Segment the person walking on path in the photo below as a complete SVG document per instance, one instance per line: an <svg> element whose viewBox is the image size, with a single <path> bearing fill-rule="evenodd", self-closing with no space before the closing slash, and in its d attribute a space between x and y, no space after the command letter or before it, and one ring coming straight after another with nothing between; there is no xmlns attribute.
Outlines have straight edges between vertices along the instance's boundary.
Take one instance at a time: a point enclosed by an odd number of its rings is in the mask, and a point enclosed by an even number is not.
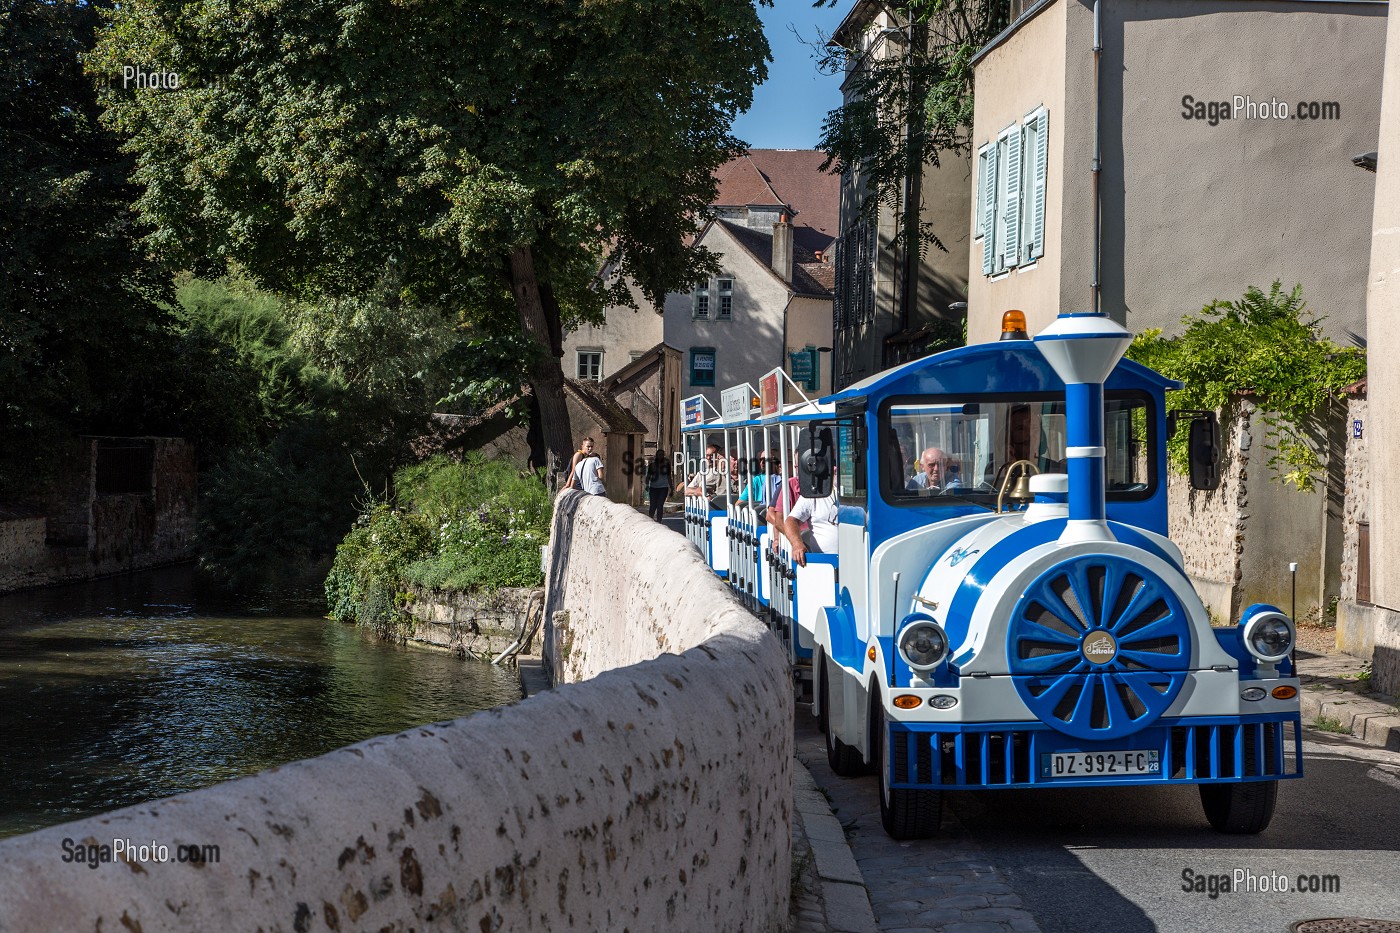
<svg viewBox="0 0 1400 933"><path fill-rule="evenodd" d="M649 515L659 522L662 521L665 503L670 492L671 478L671 470L668 457L664 451L658 449L648 468L647 474L650 499Z"/></svg>

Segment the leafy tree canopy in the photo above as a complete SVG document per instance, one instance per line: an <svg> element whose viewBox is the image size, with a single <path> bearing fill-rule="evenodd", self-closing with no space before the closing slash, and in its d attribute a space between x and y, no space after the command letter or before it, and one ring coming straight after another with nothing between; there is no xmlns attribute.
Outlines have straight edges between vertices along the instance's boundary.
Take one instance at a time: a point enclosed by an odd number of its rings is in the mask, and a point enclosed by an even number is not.
<svg viewBox="0 0 1400 933"><path fill-rule="evenodd" d="M0 0L0 435L6 440L0 455L0 486L7 496L32 492L54 461L64 438L76 433L162 427L160 411L129 411L121 405L132 379L168 356L168 327L158 302L166 295L165 280L136 243L129 205L136 192L126 182L131 160L119 151L117 138L99 124L100 111L91 81L82 71L80 55L92 45L98 21L97 5L69 0Z"/></svg>
<svg viewBox="0 0 1400 933"><path fill-rule="evenodd" d="M894 21L893 31L868 51L861 42L849 48L830 42L820 48L819 67L831 73L851 72L846 87L848 103L827 115L819 144L828 154L828 166L861 179L870 195L863 208L872 215L881 204L900 210L909 194L905 183L915 168L938 165L941 152L965 155L970 152L973 115L973 57L1008 24L1009 7L1003 0L911 0L880 5ZM908 210L900 237L914 239L921 253L928 244L944 248L936 230ZM817 0L816 5L834 6L839 0Z"/></svg>
<svg viewBox="0 0 1400 933"><path fill-rule="evenodd" d="M557 358L562 330L582 320L598 321L607 303L630 305L625 276L653 302L714 267L714 258L683 243L714 196L713 170L741 149L728 127L766 74L767 46L753 3L739 0L679 0L660 6L641 0L552 0L524 5L482 0L417 3L262 0L134 0L117 8L91 62L113 125L129 136L143 192L137 203L150 248L198 272L236 258L272 289L303 298L360 294L389 278L410 303L439 307L493 333L524 333L541 349L528 364L548 448L565 459L572 448ZM123 66L178 73L181 90L155 91L122 86ZM619 274L608 283L598 274L605 253Z"/></svg>

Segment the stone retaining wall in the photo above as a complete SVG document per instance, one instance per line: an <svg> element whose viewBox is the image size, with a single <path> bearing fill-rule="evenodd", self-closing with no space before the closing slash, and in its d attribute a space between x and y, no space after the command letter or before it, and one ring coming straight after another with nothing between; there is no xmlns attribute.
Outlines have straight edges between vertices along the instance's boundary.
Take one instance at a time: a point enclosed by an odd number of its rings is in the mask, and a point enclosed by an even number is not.
<svg viewBox="0 0 1400 933"><path fill-rule="evenodd" d="M493 658L515 643L523 630L531 597L537 590L526 588L503 588L490 593L464 592L441 593L409 584L410 599L405 608L412 621L411 629L406 636L409 641L456 652L460 656Z"/></svg>
<svg viewBox="0 0 1400 933"><path fill-rule="evenodd" d="M559 498L550 563L550 603L568 614L572 650L560 673L591 677L507 707L372 740L242 780L0 842L0 930L123 929L405 930L438 927L476 931L625 930L767 931L787 920L792 742L790 689L782 651L683 544L631 509L569 491ZM102 844L116 838L165 845L219 845L217 865L64 863L64 839Z"/></svg>

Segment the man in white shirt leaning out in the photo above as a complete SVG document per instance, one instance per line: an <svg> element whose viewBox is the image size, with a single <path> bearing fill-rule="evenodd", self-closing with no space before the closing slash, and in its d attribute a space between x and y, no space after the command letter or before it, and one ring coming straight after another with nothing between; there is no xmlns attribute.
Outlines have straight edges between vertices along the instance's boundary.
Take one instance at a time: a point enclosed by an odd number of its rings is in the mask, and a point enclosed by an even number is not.
<svg viewBox="0 0 1400 933"><path fill-rule="evenodd" d="M789 543L793 560L800 566L806 566L805 554L809 551L817 553L835 553L837 549L838 507L834 490L829 496L816 499L803 496L797 498L796 502L783 521L782 530ZM807 524L807 530L802 528L803 523Z"/></svg>

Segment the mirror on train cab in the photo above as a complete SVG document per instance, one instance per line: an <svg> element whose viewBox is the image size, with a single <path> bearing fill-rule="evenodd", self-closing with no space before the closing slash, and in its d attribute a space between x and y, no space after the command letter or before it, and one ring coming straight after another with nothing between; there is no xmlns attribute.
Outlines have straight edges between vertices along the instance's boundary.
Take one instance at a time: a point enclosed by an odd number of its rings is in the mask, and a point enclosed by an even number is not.
<svg viewBox="0 0 1400 933"><path fill-rule="evenodd" d="M1188 454L1189 480L1192 488L1200 490L1216 490L1221 483L1219 425L1216 412L1207 410L1174 410L1168 414L1168 436L1173 435L1181 418L1188 418Z"/></svg>
<svg viewBox="0 0 1400 933"><path fill-rule="evenodd" d="M1218 488L1221 480L1219 461L1220 444L1218 421L1214 411L1206 413L1206 418L1195 418L1190 422L1188 444L1190 481L1193 488L1201 490L1213 490Z"/></svg>
<svg viewBox="0 0 1400 933"><path fill-rule="evenodd" d="M801 429L798 441L798 478L800 494L804 497L818 499L831 495L833 481L834 449L832 430L829 426L814 425Z"/></svg>

